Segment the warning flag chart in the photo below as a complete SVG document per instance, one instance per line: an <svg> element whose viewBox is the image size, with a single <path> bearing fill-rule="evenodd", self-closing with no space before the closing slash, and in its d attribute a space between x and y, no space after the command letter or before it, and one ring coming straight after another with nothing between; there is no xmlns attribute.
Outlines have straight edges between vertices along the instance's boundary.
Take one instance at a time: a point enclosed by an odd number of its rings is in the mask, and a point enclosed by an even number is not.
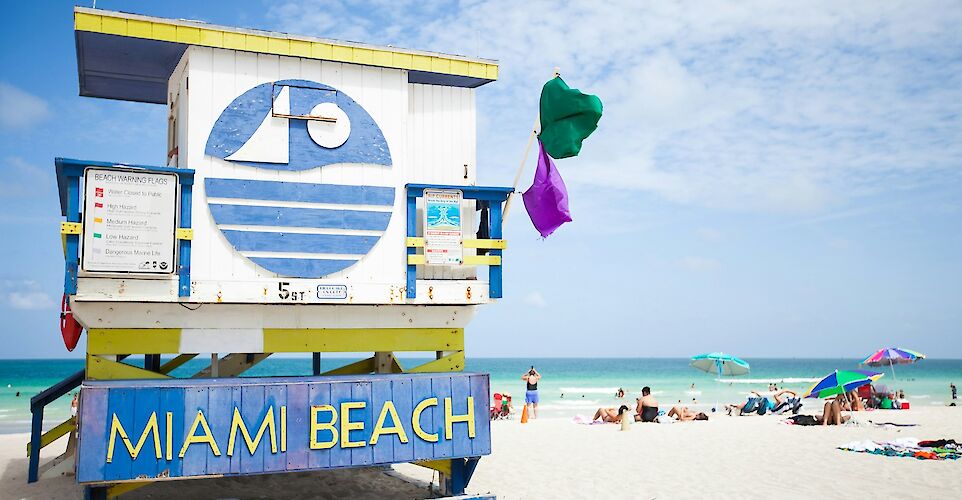
<svg viewBox="0 0 962 500"><path fill-rule="evenodd" d="M90 168L86 170L84 178L84 212L82 262L82 271L89 272L160 274L172 274L174 270L177 179L176 175Z"/></svg>

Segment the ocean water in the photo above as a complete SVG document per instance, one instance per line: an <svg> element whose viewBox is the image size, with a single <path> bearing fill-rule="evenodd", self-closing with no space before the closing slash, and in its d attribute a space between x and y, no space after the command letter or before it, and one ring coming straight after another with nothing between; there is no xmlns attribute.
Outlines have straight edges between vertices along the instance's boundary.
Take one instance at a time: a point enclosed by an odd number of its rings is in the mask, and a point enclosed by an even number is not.
<svg viewBox="0 0 962 500"><path fill-rule="evenodd" d="M511 393L519 411L526 387L520 378L533 364L544 377L539 385L541 416L562 417L593 413L596 408L624 403L631 405L643 386L650 386L663 408L677 403L707 409L717 404L742 401L750 390L766 391L769 383L801 392L835 369L859 369L856 359L746 359L751 365L751 373L745 376L720 379L690 367L687 359L649 358L593 359L561 358L539 359L477 358L467 360L466 370L491 373L491 392ZM30 426L30 397L81 369L83 360L0 360L0 433L27 432ZM888 367L876 369L886 374L878 383L894 390L904 390L907 398L915 406L946 405L950 400L949 382L962 386L962 360L927 359L915 364L895 366L895 377ZM312 359L308 358L270 358L247 372L244 376L310 375ZM70 394L46 407L44 427L49 428L69 417ZM187 377L205 367L209 360L196 359L175 370L174 376ZM332 369L355 360L323 357L322 370ZM402 366L414 366L428 359L401 358ZM624 388L627 394L623 400L614 397L618 388ZM139 364L141 359L129 358L128 363Z"/></svg>

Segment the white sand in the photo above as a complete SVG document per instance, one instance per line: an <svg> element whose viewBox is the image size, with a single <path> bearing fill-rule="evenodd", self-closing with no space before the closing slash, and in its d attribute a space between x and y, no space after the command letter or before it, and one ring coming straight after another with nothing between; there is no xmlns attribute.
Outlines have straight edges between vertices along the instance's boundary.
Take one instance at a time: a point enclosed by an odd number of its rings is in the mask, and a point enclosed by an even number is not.
<svg viewBox="0 0 962 500"><path fill-rule="evenodd" d="M907 411L879 411L856 414L856 419L921 424L911 428L841 427L803 427L784 425L779 417L718 417L706 422L670 424L634 424L629 432L620 432L618 425L575 425L564 419L535 420L523 425L516 421L493 422L493 455L482 459L469 489L474 492L493 492L500 498L690 498L694 497L735 498L765 494L780 498L873 496L880 488L896 498L957 497L962 493L962 460L936 462L839 451L835 447L853 440L887 440L901 437L962 439L962 408L923 407ZM159 483L138 490L123 498L286 498L425 498L427 491L376 470L342 471ZM0 436L0 498L77 499L82 491L69 476L50 478L26 486L25 434ZM407 463L393 467L416 482L431 481L431 471ZM63 447L64 440L45 449L44 460L57 455Z"/></svg>

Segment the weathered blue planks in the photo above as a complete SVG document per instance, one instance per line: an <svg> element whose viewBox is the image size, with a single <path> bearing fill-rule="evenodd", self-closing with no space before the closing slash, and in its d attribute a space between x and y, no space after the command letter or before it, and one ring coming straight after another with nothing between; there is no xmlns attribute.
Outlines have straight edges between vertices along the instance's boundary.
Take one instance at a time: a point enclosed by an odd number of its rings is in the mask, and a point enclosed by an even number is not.
<svg viewBox="0 0 962 500"><path fill-rule="evenodd" d="M284 207L220 204L211 203L209 207L214 220L221 225L242 225L315 228L346 229L381 231L386 229L392 216L392 212L353 210L342 210Z"/></svg>
<svg viewBox="0 0 962 500"><path fill-rule="evenodd" d="M206 178L205 183L207 198L218 198L243 199L275 201L289 201L336 204L356 204L389 206L394 204L395 188L387 187L286 182L238 179Z"/></svg>
<svg viewBox="0 0 962 500"><path fill-rule="evenodd" d="M350 467L436 459L475 457L490 453L490 433L487 408L489 388L487 374L460 373L436 374L390 374L362 376L184 380L91 381L82 386L77 477L79 482L92 483L150 478L166 479L213 475L245 475L272 472ZM113 448L109 462L107 456L112 438ZM421 409L419 418L413 419L417 407Z"/></svg>
<svg viewBox="0 0 962 500"><path fill-rule="evenodd" d="M223 234L235 249L242 252L247 251L276 251L280 247L286 252L297 252L365 255L377 242L380 237L372 236L325 234L314 234L275 232L223 230Z"/></svg>
<svg viewBox="0 0 962 500"><path fill-rule="evenodd" d="M287 277L301 277L306 278L324 276L343 270L357 263L358 259L318 259L250 257L251 261L260 266Z"/></svg>

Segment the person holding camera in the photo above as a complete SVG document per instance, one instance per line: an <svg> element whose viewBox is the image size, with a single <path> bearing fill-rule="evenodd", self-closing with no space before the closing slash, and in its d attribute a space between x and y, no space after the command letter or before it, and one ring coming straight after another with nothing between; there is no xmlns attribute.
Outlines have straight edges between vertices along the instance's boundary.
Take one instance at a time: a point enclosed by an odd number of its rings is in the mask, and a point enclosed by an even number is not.
<svg viewBox="0 0 962 500"><path fill-rule="evenodd" d="M535 370L534 366L530 366L532 367L520 378L527 383L525 400L525 404L530 408L531 418L537 418L537 409L539 400L538 389L538 383L541 377L540 373Z"/></svg>

